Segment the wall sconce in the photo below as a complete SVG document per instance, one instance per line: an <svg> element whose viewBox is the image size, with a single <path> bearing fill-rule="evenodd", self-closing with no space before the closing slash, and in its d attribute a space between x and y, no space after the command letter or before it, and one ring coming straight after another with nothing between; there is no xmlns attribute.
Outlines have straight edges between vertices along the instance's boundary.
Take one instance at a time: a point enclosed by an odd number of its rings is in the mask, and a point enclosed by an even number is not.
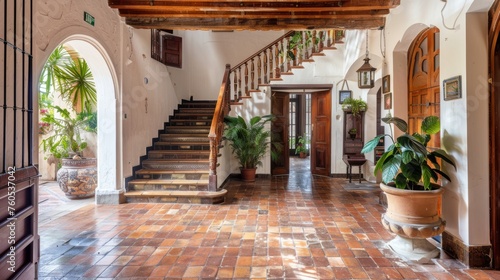
<svg viewBox="0 0 500 280"><path fill-rule="evenodd" d="M368 29L366 32L366 56L364 60L365 61L363 65L357 70L358 76L358 87L361 88L373 88L374 86L374 77L376 68L372 67L369 63L368 40Z"/></svg>

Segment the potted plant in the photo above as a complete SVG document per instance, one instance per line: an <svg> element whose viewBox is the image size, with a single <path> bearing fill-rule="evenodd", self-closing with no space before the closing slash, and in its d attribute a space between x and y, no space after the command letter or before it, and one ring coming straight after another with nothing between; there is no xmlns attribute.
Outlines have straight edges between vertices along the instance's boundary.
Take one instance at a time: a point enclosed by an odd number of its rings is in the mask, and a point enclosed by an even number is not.
<svg viewBox="0 0 500 280"><path fill-rule="evenodd" d="M364 100L360 99L362 98L356 99L349 97L345 99L344 100L342 104L342 108L345 112L350 110L352 114L356 117L360 115L360 112L368 110L367 109L367 104Z"/></svg>
<svg viewBox="0 0 500 280"><path fill-rule="evenodd" d="M224 132L225 139L231 141L230 145L232 149L232 153L236 156L240 165L241 174L244 181L249 182L255 181L255 175L257 167L262 165L262 159L265 155L270 142L269 140L271 135L271 131L264 126L274 118L270 115L258 116L251 118L249 122L247 122L240 116L234 117L226 116L224 120L226 126ZM276 152L270 153L274 161L278 156L279 148ZM277 144L274 144L278 149Z"/></svg>
<svg viewBox="0 0 500 280"><path fill-rule="evenodd" d="M421 133L408 134L408 124L402 119L395 117L383 118L384 123L393 124L404 133L395 139L391 135L385 134L379 135L366 143L361 152L366 153L373 151L378 144L380 139L387 136L392 140L392 145L382 154L375 167L374 173L382 171L382 182L380 186L386 195L388 205L386 213L382 215L382 223L385 228L398 236L388 244L394 251L407 258L414 261L426 262L431 258L436 257L439 253L435 246L428 242L426 238L438 235L444 231L445 221L440 218L438 206L444 189L438 184L439 176L449 181L449 177L442 168L442 163L445 162L456 168L455 163L446 151L439 149L429 149L427 146L432 136L440 131L440 125L439 118L435 116L428 116L421 123Z"/></svg>
<svg viewBox="0 0 500 280"><path fill-rule="evenodd" d="M48 153L55 158L61 163L61 167L57 173L57 180L61 189L65 193L68 198L83 198L93 196L97 183L97 160L94 158L83 158L82 152L88 145L81 136L82 132L85 131L96 133L96 114L84 112L72 116L71 112L58 106L54 106L40 119L45 123L50 124L52 128L51 132L40 144L43 151Z"/></svg>
<svg viewBox="0 0 500 280"><path fill-rule="evenodd" d="M299 136L298 139L298 143L295 150L295 154L299 154L300 159L301 158L303 158L307 157L308 149L307 151L306 145L307 141L307 137L305 136Z"/></svg>
<svg viewBox="0 0 500 280"><path fill-rule="evenodd" d="M355 139L357 134L357 130L356 128L352 128L348 131L348 135L349 134L351 139Z"/></svg>

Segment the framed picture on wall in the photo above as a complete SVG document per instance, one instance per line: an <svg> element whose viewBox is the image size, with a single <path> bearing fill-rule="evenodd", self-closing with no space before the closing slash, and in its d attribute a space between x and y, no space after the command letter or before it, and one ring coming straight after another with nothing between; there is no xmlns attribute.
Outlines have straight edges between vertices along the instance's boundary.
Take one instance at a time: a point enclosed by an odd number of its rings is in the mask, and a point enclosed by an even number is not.
<svg viewBox="0 0 500 280"><path fill-rule="evenodd" d="M443 88L444 100L448 100L457 99L461 98L462 94L461 83L461 77L460 75L444 80L443 83Z"/></svg>
<svg viewBox="0 0 500 280"><path fill-rule="evenodd" d="M388 93L384 95L384 109L387 110L392 109L392 93Z"/></svg>
<svg viewBox="0 0 500 280"><path fill-rule="evenodd" d="M382 92L385 93L389 93L390 91L390 75L387 75L382 78Z"/></svg>
<svg viewBox="0 0 500 280"><path fill-rule="evenodd" d="M351 98L352 94L352 91L350 90L339 90L339 104L343 104L344 100L348 98Z"/></svg>

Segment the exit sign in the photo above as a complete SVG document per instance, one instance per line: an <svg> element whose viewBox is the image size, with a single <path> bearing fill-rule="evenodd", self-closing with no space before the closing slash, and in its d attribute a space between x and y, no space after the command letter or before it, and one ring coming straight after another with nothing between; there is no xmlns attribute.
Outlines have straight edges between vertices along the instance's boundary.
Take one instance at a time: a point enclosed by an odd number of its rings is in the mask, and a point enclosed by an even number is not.
<svg viewBox="0 0 500 280"><path fill-rule="evenodd" d="M90 25L94 26L95 22L95 18L93 16L86 12L84 12L84 21L90 24Z"/></svg>

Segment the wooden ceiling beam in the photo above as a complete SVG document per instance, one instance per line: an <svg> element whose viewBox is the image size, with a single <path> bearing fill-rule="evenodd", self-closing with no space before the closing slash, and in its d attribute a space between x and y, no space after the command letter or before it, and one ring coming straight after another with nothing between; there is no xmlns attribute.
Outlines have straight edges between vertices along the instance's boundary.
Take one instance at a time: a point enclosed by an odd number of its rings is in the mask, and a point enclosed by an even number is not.
<svg viewBox="0 0 500 280"><path fill-rule="evenodd" d="M271 12L278 11L301 12L329 11L334 12L359 11L389 10L392 7L385 6L376 6L354 7L349 8L333 6L314 6L310 5L290 6L255 6L233 5L211 6L194 6L180 5L177 1L176 5L166 6L131 6L129 5L112 7L122 10L151 11L160 11L199 12L222 11L255 12Z"/></svg>
<svg viewBox="0 0 500 280"><path fill-rule="evenodd" d="M171 11L167 12L151 11L146 12L142 11L126 10L121 10L119 14L123 17L150 17L159 18L163 17L184 18L214 18L223 17L246 18L251 18L260 19L271 18L282 19L289 18L293 19L304 18L312 18L319 19L317 18L336 19L348 19L350 18L355 19L359 17L366 17L370 16L375 17L379 16L381 17L388 14L389 10L366 11L356 12L341 12L343 13L321 11L319 12L275 12L271 13L255 12L247 12L243 13L231 12L177 12Z"/></svg>
<svg viewBox="0 0 500 280"><path fill-rule="evenodd" d="M169 0L108 0L108 6L115 8L130 6L148 6L152 7L178 5L199 6L204 6L208 5L212 6L227 5L245 5L243 6L252 5L294 5L292 6L302 5L336 6L342 9L370 7L378 7L393 8L400 5L400 0L273 0L196 0L183 0L179 1Z"/></svg>
<svg viewBox="0 0 500 280"><path fill-rule="evenodd" d="M233 30L237 29L262 30L300 29L325 28L354 29L378 28L384 25L386 16L392 8L396 7L400 4L400 0L270 0L136 0L108 0L109 7L118 9L121 16L125 17L127 23L138 28L178 29L219 30Z"/></svg>
<svg viewBox="0 0 500 280"><path fill-rule="evenodd" d="M126 23L136 28L159 29L190 30L282 30L287 29L294 30L317 29L323 28L328 29L368 29L379 28L385 24L385 18L376 18L364 17L366 18L348 19L248 19L226 18L168 18L127 18Z"/></svg>

